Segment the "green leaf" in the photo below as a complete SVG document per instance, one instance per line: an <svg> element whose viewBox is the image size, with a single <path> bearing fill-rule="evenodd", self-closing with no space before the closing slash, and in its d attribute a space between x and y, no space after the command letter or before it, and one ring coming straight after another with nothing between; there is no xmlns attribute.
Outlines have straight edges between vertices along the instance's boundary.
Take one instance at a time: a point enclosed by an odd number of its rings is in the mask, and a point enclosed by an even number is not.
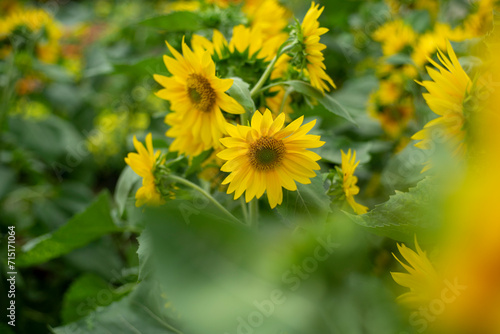
<svg viewBox="0 0 500 334"><path fill-rule="evenodd" d="M255 112L256 108L253 100L251 96L249 88L249 84L237 77L232 77L233 84L228 91L229 95L235 99L239 103L244 107L245 111L252 113Z"/></svg>
<svg viewBox="0 0 500 334"><path fill-rule="evenodd" d="M117 182L116 191L115 189L114 199L117 205L118 209L118 215L121 216L123 215L129 195L134 186L142 178L134 172L129 166L126 166L122 172Z"/></svg>
<svg viewBox="0 0 500 334"><path fill-rule="evenodd" d="M182 11L178 11L167 14L154 17L138 22L137 24L167 31L171 32L178 31L193 31L200 30L202 27L201 21L202 23L201 17L197 14L192 12Z"/></svg>
<svg viewBox="0 0 500 334"><path fill-rule="evenodd" d="M213 150L210 149L201 153L192 159L191 163L186 171L185 176L187 177L197 172L201 169L201 164L212 154Z"/></svg>
<svg viewBox="0 0 500 334"><path fill-rule="evenodd" d="M74 281L64 295L62 311L61 313L62 321L65 324L76 321L86 316L97 308L106 306L117 300L118 300L130 291L126 289L116 289L109 283L100 276L93 274L84 274Z"/></svg>
<svg viewBox="0 0 500 334"><path fill-rule="evenodd" d="M22 251L18 259L16 264L21 267L42 263L70 252L75 249L79 248L104 235L122 230L114 223L110 214L109 193L106 191L100 194L95 201L88 206L86 210L72 217L67 223L57 230L51 233L46 234L32 240L23 246Z"/></svg>
<svg viewBox="0 0 500 334"><path fill-rule="evenodd" d="M322 177L319 175L311 179L311 184L303 184L297 183L297 191L292 191L284 190L282 205L277 207L278 212L284 220L289 221L305 220L311 222L324 221L329 211L330 200L326 193Z"/></svg>
<svg viewBox="0 0 500 334"><path fill-rule="evenodd" d="M136 285L131 293L108 306L104 307L98 309L79 321L60 327L52 329L52 332L58 334L76 333L87 334L107 334L111 333L132 334L142 333L159 334L180 334L182 333L170 324L173 317L173 310L168 305L161 288L156 282L150 281L144 281Z"/></svg>
<svg viewBox="0 0 500 334"><path fill-rule="evenodd" d="M294 90L305 95L315 99L325 107L329 111L345 119L354 124L357 124L349 112L335 99L331 96L326 94L324 95L318 90L311 85L306 82L295 80L288 81L282 82L282 84L290 86L294 88Z"/></svg>
<svg viewBox="0 0 500 334"><path fill-rule="evenodd" d="M439 208L440 191L435 179L428 177L418 183L415 188L410 188L408 192L402 192L398 191L393 195L384 203L376 206L366 214L360 215L346 214L353 222L367 229L375 234L406 242L412 242L414 234L435 232L438 227L439 217L436 208Z"/></svg>

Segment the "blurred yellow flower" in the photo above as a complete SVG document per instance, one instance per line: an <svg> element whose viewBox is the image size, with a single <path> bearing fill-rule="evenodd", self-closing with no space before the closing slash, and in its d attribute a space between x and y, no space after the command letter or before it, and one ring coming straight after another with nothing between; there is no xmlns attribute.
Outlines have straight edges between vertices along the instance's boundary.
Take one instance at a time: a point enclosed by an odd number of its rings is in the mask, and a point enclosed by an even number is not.
<svg viewBox="0 0 500 334"><path fill-rule="evenodd" d="M129 153L125 160L125 161L132 169L135 173L142 177L142 187L138 189L135 196L136 198L136 206L139 207L145 204L155 206L161 205L165 202L156 187L156 183L154 173L156 165L161 153L159 150L154 152L151 132L146 137L146 147L134 137L133 140L137 153Z"/></svg>
<svg viewBox="0 0 500 334"><path fill-rule="evenodd" d="M384 56L390 56L396 54L401 51L404 47L408 46L413 45L417 37L417 35L413 30L411 26L407 24L402 20L398 19L399 20L391 21L387 22L377 29L373 34L373 39L378 42L382 43L382 49Z"/></svg>
<svg viewBox="0 0 500 334"><path fill-rule="evenodd" d="M448 59L443 52L439 51L438 57L443 67L429 58L430 63L439 70L428 68L428 72L433 81L425 81L420 84L426 88L428 92L423 94L423 96L431 110L436 114L440 116L426 124L423 129L412 136L412 140L420 140L415 146L424 149L428 149L436 132L443 136L457 155L465 154L465 145L464 141L465 135L464 126L465 120L463 104L469 93L471 88L471 80L461 66L449 41L447 45Z"/></svg>
<svg viewBox="0 0 500 334"><path fill-rule="evenodd" d="M416 252L402 244L397 245L399 251L402 257L406 260L408 264L403 263L395 254L392 254L408 273L391 272L392 278L398 284L411 290L399 296L397 300L402 304L408 307L416 309L424 305L428 305L430 301L439 296L439 288L443 282L440 278L433 265L428 258L426 254L420 247L415 236L415 244Z"/></svg>
<svg viewBox="0 0 500 334"><path fill-rule="evenodd" d="M276 0L246 0L242 9L249 19L251 26L255 28L259 28L262 32L266 39L272 38L278 35L283 34L283 30L287 27L289 18L291 16L289 11Z"/></svg>
<svg viewBox="0 0 500 334"><path fill-rule="evenodd" d="M154 75L155 80L165 88L156 93L157 96L170 102L172 112L166 116L165 121L171 127L165 135L175 138L171 145L170 150L195 156L208 149L220 147L219 139L226 133L226 121L222 113L221 109L228 113L237 114L244 113L244 109L236 100L225 93L233 84L233 79L221 79L216 76L215 65L208 51L201 53L195 53L182 41L183 56L166 42L175 59L165 55L164 60L166 67L173 76L169 77L158 75Z"/></svg>
<svg viewBox="0 0 500 334"><path fill-rule="evenodd" d="M353 152L351 157L351 149L349 149L346 155L341 149L341 154L342 160L341 167L343 175L343 189L346 199L347 203L349 204L356 214L363 214L369 211L367 207L360 204L355 201L354 196L359 193L359 187L355 184L357 184L358 178L354 174L355 170L359 163L355 161L356 159L356 151Z"/></svg>
<svg viewBox="0 0 500 334"><path fill-rule="evenodd" d="M0 49L0 59L5 58L13 48L8 38L18 29L24 27L37 36L37 40L35 47L37 57L42 61L48 63L55 63L60 53L60 48L59 41L62 35L62 32L50 14L41 9L15 9L6 16L0 19L0 45L3 45Z"/></svg>
<svg viewBox="0 0 500 334"><path fill-rule="evenodd" d="M250 126L246 126L227 124L229 136L220 140L226 148L216 156L227 161L221 168L222 171L230 173L222 184L229 184L227 194L234 193L234 199L238 199L245 191L245 199L247 203L255 197L260 198L266 190L271 209L282 203L283 198L282 187L291 191L297 190L296 182L307 184L311 183L310 178L317 176L314 170L319 170L320 166L315 162L321 159L319 155L306 149L320 147L324 144L318 136L307 134L315 125L315 121L302 125L304 117L302 116L284 128L285 114L280 114L273 122L272 111L266 110L262 115L258 110L253 115Z"/></svg>
<svg viewBox="0 0 500 334"><path fill-rule="evenodd" d="M306 67L312 86L324 93L325 90L330 91L328 84L335 88L336 87L332 79L326 74L325 70L324 57L322 52L326 47L324 44L320 43L320 36L328 32L328 28L323 28L319 26L318 19L325 7L319 8L319 4L312 2L311 6L305 16L301 25L301 32L303 37L304 49L306 56Z"/></svg>

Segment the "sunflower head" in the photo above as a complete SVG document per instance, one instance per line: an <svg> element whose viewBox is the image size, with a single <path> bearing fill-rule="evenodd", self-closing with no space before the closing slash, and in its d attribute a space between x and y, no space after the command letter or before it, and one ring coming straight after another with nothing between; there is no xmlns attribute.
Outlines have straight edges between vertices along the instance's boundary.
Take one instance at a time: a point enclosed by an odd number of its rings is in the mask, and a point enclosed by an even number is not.
<svg viewBox="0 0 500 334"><path fill-rule="evenodd" d="M423 96L431 110L439 116L425 125L423 129L412 136L412 139L420 141L414 146L424 149L428 149L436 134L444 138L456 155L460 156L464 154L466 149L465 144L465 131L464 131L466 115L464 113L464 104L469 95L472 83L470 79L461 66L450 43L447 43L448 53L448 57L441 51L438 52L438 58L441 65L429 58L429 60L436 69L428 67L427 70L433 81L425 81L420 84L428 90Z"/></svg>
<svg viewBox="0 0 500 334"><path fill-rule="evenodd" d="M170 127L166 135L175 138L169 149L192 156L197 155L206 150L220 147L219 139L226 133L225 125L226 121L221 110L233 114L240 114L244 112L243 107L231 97L225 93L233 84L233 79L221 79L216 76L214 63L208 50L194 52L182 41L183 54L178 53L167 41L167 45L174 57L164 56L165 64L172 76L168 77L155 74L154 79L164 87L156 95L170 102L171 113L167 115L165 121Z"/></svg>
<svg viewBox="0 0 500 334"><path fill-rule="evenodd" d="M283 196L282 187L291 191L297 190L296 182L308 184L311 178L316 176L315 170L319 170L320 166L316 162L322 157L307 149L320 147L324 144L318 136L307 134L314 126L315 120L302 126L303 116L284 127L285 119L285 113L280 114L274 121L271 111L267 109L263 114L257 110L253 115L250 126L234 125L228 124L227 129L229 136L220 140L226 149L219 153L217 157L228 161L221 167L222 171L230 173L222 184L229 184L227 193L234 193L234 199L239 198L245 191L245 199L247 203L255 197L260 198L266 191L271 208L282 203Z"/></svg>
<svg viewBox="0 0 500 334"><path fill-rule="evenodd" d="M296 24L291 33L292 39L294 39L295 48L293 49L294 57L291 62L293 66L297 67L303 75L309 79L311 85L322 92L331 90L329 86L336 87L332 79L326 74L325 70L324 57L322 51L327 47L320 42L320 36L328 32L328 28L320 27L318 19L325 7L320 8L319 5L312 2L311 6L304 18L301 24Z"/></svg>
<svg viewBox="0 0 500 334"><path fill-rule="evenodd" d="M157 188L157 182L155 176L155 172L157 165L160 161L161 150L154 152L151 132L146 137L146 147L134 136L133 140L137 153L129 153L125 160L125 161L132 169L135 173L142 177L142 186L136 193L136 206L138 207L145 204L155 206L157 206L165 203L165 202Z"/></svg>

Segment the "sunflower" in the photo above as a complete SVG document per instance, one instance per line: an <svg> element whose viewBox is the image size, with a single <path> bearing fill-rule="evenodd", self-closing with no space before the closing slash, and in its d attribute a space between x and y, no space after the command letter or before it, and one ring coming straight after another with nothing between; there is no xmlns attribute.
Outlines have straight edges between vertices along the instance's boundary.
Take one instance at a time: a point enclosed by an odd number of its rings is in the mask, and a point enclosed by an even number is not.
<svg viewBox="0 0 500 334"><path fill-rule="evenodd" d="M171 127L165 135L175 138L169 149L192 156L198 155L205 150L221 147L219 140L226 132L225 127L226 121L220 109L228 113L237 114L244 113L244 109L236 100L225 93L233 84L233 79L219 79L215 73L215 65L208 51L200 53L194 53L182 40L183 56L178 52L167 42L167 46L176 59L164 55L164 63L172 76L168 77L160 75L154 75L155 80L165 88L156 93L157 96L170 102L172 112L166 116L165 122Z"/></svg>
<svg viewBox="0 0 500 334"><path fill-rule="evenodd" d="M221 167L222 171L230 173L222 184L229 184L227 194L234 193L234 199L238 199L245 191L245 199L247 203L255 197L260 198L266 190L271 209L282 203L283 196L282 187L291 191L298 190L295 181L304 184L310 184L310 179L316 176L315 170L319 170L320 166L315 161L322 159L319 155L306 149L320 147L324 144L318 136L307 134L315 125L315 120L302 126L303 115L284 128L285 114L281 114L273 121L271 110L267 109L262 115L258 110L253 115L250 126L234 125L228 124L227 129L229 137L221 139L222 144L228 148L218 154L219 158L228 161Z"/></svg>
<svg viewBox="0 0 500 334"><path fill-rule="evenodd" d="M287 27L289 18L291 16L289 11L276 0L246 0L242 9L248 18L252 27L258 27L264 35L266 39L272 38L278 35L282 34L283 30Z"/></svg>
<svg viewBox="0 0 500 334"><path fill-rule="evenodd" d="M439 288L442 283L440 278L433 265L428 258L426 254L420 247L415 236L415 242L416 252L402 244L398 244L398 249L402 257L406 260L408 264L403 263L397 256L393 254L397 261L406 269L407 273L391 272L391 276L397 284L410 289L410 291L403 294L398 297L398 302L411 308L418 308L425 305L428 305L430 301L440 296L441 289Z"/></svg>
<svg viewBox="0 0 500 334"><path fill-rule="evenodd" d="M304 50L306 57L306 67L308 75L310 79L311 85L318 89L322 92L331 90L327 84L328 83L335 88L336 87L332 79L325 73L324 57L321 51L327 47L324 44L320 43L320 36L326 33L328 29L319 26L318 18L324 10L324 6L320 9L318 4L312 2L311 6L305 16L301 25L301 32L303 40Z"/></svg>
<svg viewBox="0 0 500 334"><path fill-rule="evenodd" d="M154 153L152 142L152 136L150 132L146 137L146 149L142 143L137 140L135 136L134 136L133 140L137 153L129 153L125 160L125 161L132 169L135 173L142 177L142 187L138 189L135 196L136 200L136 206L139 207L145 204L156 206L164 203L165 202L156 187L156 183L154 173L156 165L161 153L159 150Z"/></svg>
<svg viewBox="0 0 500 334"><path fill-rule="evenodd" d="M368 208L360 204L355 201L354 196L359 193L359 187L355 184L357 184L358 178L354 174L355 170L360 161L356 162L356 151L353 152L351 158L351 149L349 149L347 155L341 149L341 153L342 161L341 168L343 176L343 191L347 201L356 214L363 214L367 212Z"/></svg>
<svg viewBox="0 0 500 334"><path fill-rule="evenodd" d="M378 42L382 42L382 49L384 56L390 56L398 53L405 47L409 45L413 45L416 39L417 34L413 31L412 27L404 22L403 20L399 19L400 20L391 21L387 22L376 30L373 34L373 39Z"/></svg>
<svg viewBox="0 0 500 334"><path fill-rule="evenodd" d="M435 113L440 116L426 124L423 129L412 136L412 139L420 141L414 146L424 149L428 149L433 139L433 134L438 133L444 137L450 144L455 154L462 155L465 151L465 145L464 141L465 135L464 126L465 122L464 111L464 103L471 89L471 80L461 66L449 42L447 42L448 59L443 52L439 51L438 56L442 66L430 59L429 60L438 70L431 68L426 68L433 81L425 81L420 84L426 88L428 92L423 94L423 96L431 110Z"/></svg>

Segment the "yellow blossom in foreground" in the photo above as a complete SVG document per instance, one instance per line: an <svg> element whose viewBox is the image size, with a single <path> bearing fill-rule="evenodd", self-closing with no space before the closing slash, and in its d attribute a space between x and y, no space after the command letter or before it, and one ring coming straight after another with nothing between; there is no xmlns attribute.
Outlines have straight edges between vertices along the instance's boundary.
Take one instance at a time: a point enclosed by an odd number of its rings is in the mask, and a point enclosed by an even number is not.
<svg viewBox="0 0 500 334"><path fill-rule="evenodd" d="M233 114L240 114L244 112L243 108L236 100L225 93L233 84L233 79L221 79L216 76L215 65L208 51L197 53L193 52L183 41L182 46L183 56L166 42L175 59L164 55L164 63L172 76L168 77L160 75L154 75L155 80L165 88L156 93L157 96L170 102L172 112L167 115L165 121L171 127L165 135L175 138L170 148L171 151L177 151L191 156L195 156L208 149L221 147L219 140L226 132L226 121L220 109Z"/></svg>
<svg viewBox="0 0 500 334"><path fill-rule="evenodd" d="M156 163L161 153L159 150L154 153L152 142L152 136L150 132L146 137L146 147L134 137L133 139L135 148L138 153L129 153L125 160L125 161L132 169L135 173L142 177L142 187L138 189L135 196L136 198L136 206L139 207L145 204L155 206L163 204L165 202L156 188L156 184L154 174Z"/></svg>
<svg viewBox="0 0 500 334"><path fill-rule="evenodd" d="M439 296L439 287L442 283L433 265L428 258L427 255L420 247L415 236L415 242L416 252L402 244L398 244L398 249L402 257L406 260L408 265L401 261L397 256L392 254L408 273L390 272L395 282L402 286L410 289L410 291L403 294L398 297L398 302L412 308L418 309L419 307L427 305L430 301Z"/></svg>
<svg viewBox="0 0 500 334"><path fill-rule="evenodd" d="M463 104L471 88L471 80L461 66L449 42L448 43L448 58L443 52L439 51L438 58L443 66L429 59L429 61L438 69L426 68L433 81L425 81L420 84L428 90L423 96L431 110L435 113L440 116L426 124L423 129L412 136L412 140L420 140L415 146L424 149L428 149L436 132L447 140L456 155L462 155L465 151L465 145L464 141L465 135L464 126L465 120Z"/></svg>
<svg viewBox="0 0 500 334"><path fill-rule="evenodd" d="M349 149L347 155L341 150L342 163L341 167L343 175L343 190L346 197L346 200L356 214L363 214L367 212L368 208L360 204L355 201L354 196L359 193L359 187L355 184L357 184L358 178L354 174L355 170L360 161L356 162L356 152L354 151L351 157L351 149Z"/></svg>
<svg viewBox="0 0 500 334"><path fill-rule="evenodd" d="M311 6L304 18L301 27L305 49L304 51L306 55L306 68L310 79L311 85L318 89L322 92L331 90L328 85L329 84L335 88L336 87L332 79L325 72L326 67L324 63L324 57L322 53L322 50L326 49L326 46L320 42L320 36L328 32L328 29L319 26L318 19L325 7L319 8L319 4L312 2Z"/></svg>
<svg viewBox="0 0 500 334"><path fill-rule="evenodd" d="M255 197L260 198L266 190L271 209L282 203L283 198L282 187L291 191L297 190L296 182L309 185L310 179L316 176L315 170L319 170L320 166L315 162L321 159L319 155L306 149L320 147L325 143L320 140L320 136L306 134L315 126L315 121L302 125L304 117L302 116L285 127L285 113L280 114L273 122L271 111L267 110L262 115L258 110L253 115L250 126L228 124L227 129L229 137L221 139L222 144L228 148L216 155L220 158L227 161L220 169L231 174L222 182L229 185L227 193L234 193L234 199L238 199L245 191L245 199L247 203Z"/></svg>

